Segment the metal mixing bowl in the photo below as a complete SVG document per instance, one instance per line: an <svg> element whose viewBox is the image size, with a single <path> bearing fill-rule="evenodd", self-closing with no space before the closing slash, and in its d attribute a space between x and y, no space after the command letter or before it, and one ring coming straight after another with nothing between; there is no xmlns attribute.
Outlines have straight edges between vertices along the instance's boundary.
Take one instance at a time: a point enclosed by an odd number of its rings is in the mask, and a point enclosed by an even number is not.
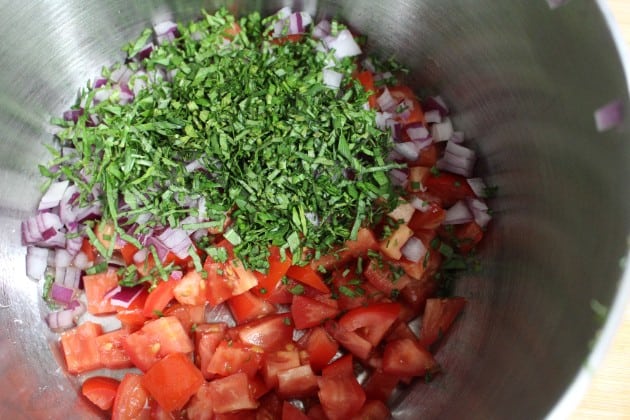
<svg viewBox="0 0 630 420"><path fill-rule="evenodd" d="M419 90L429 87L441 93L456 112L455 124L467 133L483 158L480 166L489 183L499 185L499 197L491 203L496 215L483 250L483 272L461 279L457 292L471 301L465 314L437 356L446 372L429 384L416 383L392 406L396 418L482 418L537 418L549 415L566 416L580 399L618 324L630 289L630 275L619 263L627 256L630 227L630 138L627 124L602 133L596 131L592 111L616 98L628 106L628 85L619 46L601 1L573 0L553 11L545 0L496 0L302 1L293 4L318 16L338 16L369 37L369 47L385 56L391 55L411 69L412 85ZM48 160L44 145L52 140L47 121L72 105L74 93L105 66L123 58L120 47L152 23L170 18L187 21L203 7L211 10L225 3L239 14L255 9L270 13L292 1L252 1L62 0L28 1L1 0L0 5L0 241L1 286L0 299L0 419L97 418L101 415L76 393L77 380L60 369L54 338L43 323L38 285L26 278L19 222L33 213L40 194L37 164ZM610 309L606 323L600 323L590 307L595 300Z"/></svg>

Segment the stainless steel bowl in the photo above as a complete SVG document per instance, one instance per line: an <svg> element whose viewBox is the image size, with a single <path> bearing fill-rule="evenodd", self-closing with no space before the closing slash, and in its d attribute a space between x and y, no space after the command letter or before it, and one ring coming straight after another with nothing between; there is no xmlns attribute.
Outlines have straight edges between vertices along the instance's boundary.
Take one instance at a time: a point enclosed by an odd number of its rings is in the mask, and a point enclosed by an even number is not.
<svg viewBox="0 0 630 420"><path fill-rule="evenodd" d="M568 414L580 399L619 322L630 288L630 274L619 264L627 255L630 228L630 140L628 123L602 133L596 131L592 111L616 98L628 106L628 88L622 53L602 1L574 0L552 11L545 0L495 1L491 0L311 1L175 1L69 0L23 1L1 0L0 5L0 241L1 285L0 418L97 418L101 415L76 393L78 382L59 368L55 339L42 322L38 285L26 278L19 231L20 221L32 213L40 196L37 164L47 162L48 155L43 146L52 140L47 121L72 105L75 91L104 66L123 58L120 47L153 22L171 18L186 20L195 16L202 7L213 9L224 4L241 14L256 8L268 13L291 3L318 16L338 16L369 37L370 48L386 56L392 55L411 69L413 87L439 90L456 111L456 123L471 138L483 159L480 167L491 184L499 185L499 197L491 203L496 215L485 244L483 273L461 279L457 291L471 300L467 311L437 356L446 372L430 384L416 383L393 404L396 418L528 418ZM591 307L594 300L610 308L605 324L599 322Z"/></svg>

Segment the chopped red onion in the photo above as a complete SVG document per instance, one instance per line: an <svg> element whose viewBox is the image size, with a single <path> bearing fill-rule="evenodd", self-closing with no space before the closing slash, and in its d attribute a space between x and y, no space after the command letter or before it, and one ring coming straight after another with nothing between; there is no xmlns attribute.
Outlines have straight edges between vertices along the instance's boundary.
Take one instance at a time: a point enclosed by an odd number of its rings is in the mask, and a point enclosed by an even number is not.
<svg viewBox="0 0 630 420"><path fill-rule="evenodd" d="M450 118L447 117L442 120L442 122L433 124L431 128L431 132L435 142L448 141L452 137L453 133L453 127Z"/></svg>
<svg viewBox="0 0 630 420"><path fill-rule="evenodd" d="M313 29L311 35L313 38L317 39L321 39L329 35L330 35L331 25L330 21L329 21L325 19L317 23L317 24Z"/></svg>
<svg viewBox="0 0 630 420"><path fill-rule="evenodd" d="M46 192L42 197L38 206L38 210L44 210L53 208L58 206L62 198L65 191L68 187L70 181L64 180L66 181L53 182L49 187Z"/></svg>
<svg viewBox="0 0 630 420"><path fill-rule="evenodd" d="M43 212L22 222L22 238L25 245L36 245L46 247L64 247L66 242L65 238L65 234L62 230L63 226L58 215L50 212Z"/></svg>
<svg viewBox="0 0 630 420"><path fill-rule="evenodd" d="M436 165L438 169L454 173L466 177L470 177L472 174L474 163L473 161L464 159L456 156L450 153L445 153L443 157L437 160Z"/></svg>
<svg viewBox="0 0 630 420"><path fill-rule="evenodd" d="M110 301L112 305L121 307L128 308L133 302L144 290L144 286L139 285L132 287L122 287L118 292L114 294L110 297Z"/></svg>
<svg viewBox="0 0 630 420"><path fill-rule="evenodd" d="M103 102L109 99L113 92L113 89L108 88L104 87L105 88L101 88L97 89L94 95L93 100L95 104L97 104L101 102Z"/></svg>
<svg viewBox="0 0 630 420"><path fill-rule="evenodd" d="M71 288L63 286L55 282L52 284L51 291L51 298L57 302L66 305L70 303L75 298L76 294L76 289Z"/></svg>
<svg viewBox="0 0 630 420"><path fill-rule="evenodd" d="M67 309L63 310L57 311L51 313L46 317L46 321L51 330L56 331L62 331L71 328L75 325L75 316L74 309Z"/></svg>
<svg viewBox="0 0 630 420"><path fill-rule="evenodd" d="M458 144L462 144L464 142L465 138L464 132L462 131L454 131L453 134L449 140L450 142Z"/></svg>
<svg viewBox="0 0 630 420"><path fill-rule="evenodd" d="M482 198L486 196L486 190L487 186L486 185L482 178L476 177L474 178L467 178L467 180L466 181L477 197Z"/></svg>
<svg viewBox="0 0 630 420"><path fill-rule="evenodd" d="M125 65L121 65L121 66L113 70L110 75L110 79L113 83L120 84L126 84L129 80L132 75L133 75L133 71L129 67Z"/></svg>
<svg viewBox="0 0 630 420"><path fill-rule="evenodd" d="M294 12L289 16L288 21L288 34L302 34L304 31L304 26L302 20L302 14L299 12Z"/></svg>
<svg viewBox="0 0 630 420"><path fill-rule="evenodd" d="M427 250L425 246L421 240L416 237L410 237L404 245L401 250L403 256L409 260L416 263L420 261L424 256L426 254Z"/></svg>
<svg viewBox="0 0 630 420"><path fill-rule="evenodd" d="M73 264L77 269L85 271L93 265L91 261L89 260L87 255L83 252L78 252L80 253L77 253L73 260Z"/></svg>
<svg viewBox="0 0 630 420"><path fill-rule="evenodd" d="M421 150L433 144L433 139L432 137L428 137L428 138L420 140L412 140L413 143L416 144L417 148L420 150Z"/></svg>
<svg viewBox="0 0 630 420"><path fill-rule="evenodd" d="M615 100L601 107L594 112L594 116L597 130L600 132L611 129L621 124L624 119L624 103L620 100Z"/></svg>
<svg viewBox="0 0 630 420"><path fill-rule="evenodd" d="M26 272L27 276L34 280L40 280L44 275L47 267L49 250L45 248L41 248L32 246L27 247L26 260Z"/></svg>
<svg viewBox="0 0 630 420"><path fill-rule="evenodd" d="M107 79L105 78L99 78L95 80L93 88L96 89L100 88L106 85L107 83Z"/></svg>
<svg viewBox="0 0 630 420"><path fill-rule="evenodd" d="M423 140L428 138L430 134L427 128L426 128L420 123L415 123L407 125L406 130L407 134L411 140Z"/></svg>
<svg viewBox="0 0 630 420"><path fill-rule="evenodd" d="M286 6L277 11L276 14L277 17L282 20L287 18L291 15L292 11L290 7Z"/></svg>
<svg viewBox="0 0 630 420"><path fill-rule="evenodd" d="M408 142L402 142L394 144L393 150L400 154L403 158L409 161L413 161L417 160L419 156L420 150L414 142L410 141Z"/></svg>
<svg viewBox="0 0 630 420"><path fill-rule="evenodd" d="M482 229L486 226L492 218L489 212L488 206L483 200L479 199L469 199L467 203L473 215L475 221Z"/></svg>
<svg viewBox="0 0 630 420"><path fill-rule="evenodd" d="M83 115L84 111L83 107L78 109L74 109L66 111L62 115L64 120L69 121L71 121L75 123L78 121L79 117Z"/></svg>
<svg viewBox="0 0 630 420"><path fill-rule="evenodd" d="M71 257L73 257L80 251L83 244L83 238L80 236L76 235L76 230L73 232L71 232L77 236L74 236L66 239L66 243L65 250L69 253Z"/></svg>
<svg viewBox="0 0 630 420"><path fill-rule="evenodd" d="M343 79L343 74L327 68L323 69L323 84L332 89L338 89L341 83L342 77Z"/></svg>
<svg viewBox="0 0 630 420"><path fill-rule="evenodd" d="M86 305L82 302L79 300L73 300L67 305L66 309L69 309L73 311L73 315L75 320L85 313L86 311Z"/></svg>
<svg viewBox="0 0 630 420"><path fill-rule="evenodd" d="M113 296L117 294L122 290L122 286L118 285L107 291L103 296L103 300L108 300L112 298Z"/></svg>
<svg viewBox="0 0 630 420"><path fill-rule="evenodd" d="M179 270L173 270L170 274L170 279L175 280L181 280L181 279L183 276L183 272Z"/></svg>
<svg viewBox="0 0 630 420"><path fill-rule="evenodd" d="M425 121L428 123L438 123L442 122L442 118L438 110L434 110L432 111L426 111L424 114Z"/></svg>
<svg viewBox="0 0 630 420"><path fill-rule="evenodd" d="M446 211L445 219L443 222L444 225L457 224L462 224L467 223L473 220L473 216L469 209L467 205L464 201L459 201Z"/></svg>
<svg viewBox="0 0 630 420"><path fill-rule="evenodd" d="M378 73L374 75L374 81L381 81L390 79L394 78L393 74L391 72L387 71L386 72Z"/></svg>
<svg viewBox="0 0 630 420"><path fill-rule="evenodd" d="M349 30L345 29L340 31L336 37L327 44L330 49L334 49L334 55L337 59L341 59L345 57L350 57L360 55L362 52L360 47L355 41L353 36Z"/></svg>
<svg viewBox="0 0 630 420"><path fill-rule="evenodd" d="M137 264L141 263L145 261L148 255L148 250L147 248L143 248L139 250L133 255L133 262Z"/></svg>
<svg viewBox="0 0 630 420"><path fill-rule="evenodd" d="M391 181L393 185L398 186L405 188L407 186L408 182L408 174L405 172L398 169L394 169L390 170L389 175Z"/></svg>
<svg viewBox="0 0 630 420"><path fill-rule="evenodd" d="M458 157L464 158L464 159L476 161L476 153L472 150L468 148L455 143L448 141L445 150L446 153L450 153Z"/></svg>
<svg viewBox="0 0 630 420"><path fill-rule="evenodd" d="M426 111L438 111L441 117L447 117L450 113L449 109L444 100L439 96L429 96L423 103L423 109Z"/></svg>
<svg viewBox="0 0 630 420"><path fill-rule="evenodd" d="M432 208L431 207L429 203L427 201L423 200L416 196L413 196L410 201L410 203L417 211L425 212Z"/></svg>
<svg viewBox="0 0 630 420"><path fill-rule="evenodd" d="M391 112L395 111L395 110L398 105L399 101L392 96L389 89L385 88L382 93L377 99L377 103L381 111L386 112Z"/></svg>
<svg viewBox="0 0 630 420"><path fill-rule="evenodd" d="M395 120L388 120L387 123L391 131L391 135L392 139L396 142L398 142L402 140L402 134L403 124Z"/></svg>
<svg viewBox="0 0 630 420"><path fill-rule="evenodd" d="M393 118L393 114L388 112L378 112L377 110L376 115L376 125L379 129L384 130L388 127L390 123L388 121L392 120Z"/></svg>
<svg viewBox="0 0 630 420"><path fill-rule="evenodd" d="M73 256L65 249L57 249L55 252L55 267L58 267L65 268L71 265L73 258Z"/></svg>
<svg viewBox="0 0 630 420"><path fill-rule="evenodd" d="M148 58L149 58L155 47L155 45L151 42L150 42L144 46L134 57L135 60L140 61L144 60Z"/></svg>

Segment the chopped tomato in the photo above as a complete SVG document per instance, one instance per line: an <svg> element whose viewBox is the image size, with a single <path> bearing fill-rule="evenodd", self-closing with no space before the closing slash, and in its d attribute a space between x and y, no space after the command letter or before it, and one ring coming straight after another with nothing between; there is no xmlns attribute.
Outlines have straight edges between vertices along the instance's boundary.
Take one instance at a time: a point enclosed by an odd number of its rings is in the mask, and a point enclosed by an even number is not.
<svg viewBox="0 0 630 420"><path fill-rule="evenodd" d="M390 258L395 260L399 260L402 256L401 248L404 246L408 239L412 237L414 233L406 224L401 224L391 235L381 242L380 247L381 252L386 256Z"/></svg>
<svg viewBox="0 0 630 420"><path fill-rule="evenodd" d="M123 346L123 344L129 334L128 330L120 329L99 336L95 338L98 349L99 359L104 368L117 369L132 367L133 365Z"/></svg>
<svg viewBox="0 0 630 420"><path fill-rule="evenodd" d="M384 373L401 376L420 376L431 375L439 371L439 366L430 352L426 350L423 346L408 338L391 341L387 343L383 352L382 368Z"/></svg>
<svg viewBox="0 0 630 420"><path fill-rule="evenodd" d="M399 381L399 376L385 373L380 369L375 369L365 382L364 387L367 398L371 400L378 400L387 402L391 394L396 387Z"/></svg>
<svg viewBox="0 0 630 420"><path fill-rule="evenodd" d="M155 363L168 354L175 353L190 353L194 348L193 343L177 318L173 316L168 316L151 321L147 323L139 330L129 335L124 342L123 345L133 364L141 370L146 371Z"/></svg>
<svg viewBox="0 0 630 420"><path fill-rule="evenodd" d="M435 295L438 288L438 284L432 276L424 279L412 281L402 290L401 295L405 302L406 302L412 307L415 312L419 313L424 310L427 299Z"/></svg>
<svg viewBox="0 0 630 420"><path fill-rule="evenodd" d="M282 417L282 409L283 401L276 395L278 394L272 392L267 394L260 399L260 404L256 412L256 420L276 420Z"/></svg>
<svg viewBox="0 0 630 420"><path fill-rule="evenodd" d="M299 282L309 286L324 293L329 293L330 291L324 282L321 276L313 269L307 266L298 266L292 265L287 271L287 276Z"/></svg>
<svg viewBox="0 0 630 420"><path fill-rule="evenodd" d="M258 400L268 393L272 389L267 386L265 382L259 374L254 376L248 377L248 382L250 390L251 390L252 396L255 400Z"/></svg>
<svg viewBox="0 0 630 420"><path fill-rule="evenodd" d="M179 303L187 305L203 305L206 301L206 282L196 270L189 270L177 283L173 289L173 293L174 297Z"/></svg>
<svg viewBox="0 0 630 420"><path fill-rule="evenodd" d="M421 105L413 91L408 86L399 85L397 86L387 87L392 96L400 101L405 101L409 108L407 109L408 115L401 121L406 124L419 123L426 124L423 111Z"/></svg>
<svg viewBox="0 0 630 420"><path fill-rule="evenodd" d="M366 402L358 414L352 417L352 420L380 420L390 418L391 414L385 403L379 400L372 400Z"/></svg>
<svg viewBox="0 0 630 420"><path fill-rule="evenodd" d="M281 420L308 420L309 418L305 413L287 401L284 401L282 407L282 415Z"/></svg>
<svg viewBox="0 0 630 420"><path fill-rule="evenodd" d="M142 385L164 410L169 412L174 410L178 410L183 408L188 400L195 394L204 382L204 378L199 370L192 362L189 357L182 353L173 353L167 355L162 359L157 362L146 372L142 378Z"/></svg>
<svg viewBox="0 0 630 420"><path fill-rule="evenodd" d="M174 299L174 289L180 281L170 277L167 281L158 281L157 286L151 291L147 297L143 311L146 318L156 318L163 314L163 311L172 299Z"/></svg>
<svg viewBox="0 0 630 420"><path fill-rule="evenodd" d="M134 261L133 256L137 253L139 249L134 245L128 242L119 250L119 251L126 265L133 265Z"/></svg>
<svg viewBox="0 0 630 420"><path fill-rule="evenodd" d="M363 87L367 93L371 93L368 99L369 106L373 109L377 107L377 97L376 95L377 91L374 84L374 80L373 73L369 71L363 71L358 73L356 77Z"/></svg>
<svg viewBox="0 0 630 420"><path fill-rule="evenodd" d="M323 327L314 327L307 332L299 341L299 344L307 351L309 358L309 363L315 372L319 372L326 366L335 355L339 348L338 343L334 340L330 336Z"/></svg>
<svg viewBox="0 0 630 420"><path fill-rule="evenodd" d="M366 400L365 393L363 389L354 376L339 375L332 377L319 377L318 382L319 390L318 394L320 402L326 414L331 420L338 419L345 419L358 413Z"/></svg>
<svg viewBox="0 0 630 420"><path fill-rule="evenodd" d="M331 363L322 370L322 377L348 376L354 377L354 363L353 358L351 354L347 354Z"/></svg>
<svg viewBox="0 0 630 420"><path fill-rule="evenodd" d="M439 157L439 152L438 147L434 144L432 144L420 150L419 158L415 162L409 163L412 165L416 165L426 167L432 167L436 164Z"/></svg>
<svg viewBox="0 0 630 420"><path fill-rule="evenodd" d="M377 346L389 329L397 319L401 310L401 305L396 303L376 303L366 306L353 309L341 317L338 324L343 328L349 331L354 331L367 340L373 346Z"/></svg>
<svg viewBox="0 0 630 420"><path fill-rule="evenodd" d="M453 244L463 255L467 254L474 249L483 238L484 232L482 228L478 224L473 221L472 222L454 226L452 234L441 235L449 242Z"/></svg>
<svg viewBox="0 0 630 420"><path fill-rule="evenodd" d="M371 302L380 300L383 296L383 293L370 284L363 279L354 265L349 265L345 270L337 269L333 272L332 282L337 292L337 301L340 309L345 310L349 310L358 307L367 305ZM363 264L369 264L367 258Z"/></svg>
<svg viewBox="0 0 630 420"><path fill-rule="evenodd" d="M411 229L415 232L419 230L430 230L439 228L446 217L446 211L436 203L427 203L427 208L423 211L415 211L407 225Z"/></svg>
<svg viewBox="0 0 630 420"><path fill-rule="evenodd" d="M326 322L325 327L327 332L340 344L349 351L361 359L367 359L372 349L372 345L368 341L361 337L356 333L345 329L339 325L336 321L331 320Z"/></svg>
<svg viewBox="0 0 630 420"><path fill-rule="evenodd" d="M208 372L214 374L222 376L227 376L239 372L243 372L249 376L254 376L261 366L262 350L255 347L232 341L229 342L224 340L220 342L215 351L208 366Z"/></svg>
<svg viewBox="0 0 630 420"><path fill-rule="evenodd" d="M225 336L225 333L227 329L227 324L223 323L203 323L197 325L194 333L195 337L195 345L196 363L199 368L206 379L210 379L215 376L208 371L208 367L216 349Z"/></svg>
<svg viewBox="0 0 630 420"><path fill-rule="evenodd" d="M243 293L251 289L257 285L258 281L253 271L245 269L241 261L235 260L230 261L232 262L228 262L226 269L227 273L226 274L232 282L232 295L235 296Z"/></svg>
<svg viewBox="0 0 630 420"><path fill-rule="evenodd" d="M115 270L111 268L104 272L92 275L87 275L83 276L83 282L85 290L85 294L87 299L87 309L89 313L96 315L114 313L116 312L116 307L112 305L109 298L105 300L105 295L110 291L118 286L118 277Z"/></svg>
<svg viewBox="0 0 630 420"><path fill-rule="evenodd" d="M228 28L223 31L225 38L231 41L232 40L241 32L241 28L239 24L235 22Z"/></svg>
<svg viewBox="0 0 630 420"><path fill-rule="evenodd" d="M310 365L306 364L293 368L281 371L277 373L278 383L278 393L281 398L303 398L313 395L317 392L318 384L318 380L311 368Z"/></svg>
<svg viewBox="0 0 630 420"><path fill-rule="evenodd" d="M214 416L210 392L210 388L208 383L203 383L198 389L195 395L192 396L186 408L186 411L188 418L196 420L213 420Z"/></svg>
<svg viewBox="0 0 630 420"><path fill-rule="evenodd" d="M287 43L294 43L301 42L304 36L303 34L291 34L280 37L272 38L270 43L277 45L283 45Z"/></svg>
<svg viewBox="0 0 630 420"><path fill-rule="evenodd" d="M381 291L387 296L390 296L394 290L401 291L413 280L404 271L401 267L390 263L389 261L376 258L372 258L366 268L364 269L363 274L368 281L376 288Z"/></svg>
<svg viewBox="0 0 630 420"><path fill-rule="evenodd" d="M406 274L414 280L418 280L422 278L425 271L425 265L423 259L417 262L410 261L403 257L394 263L390 263L391 265L402 268Z"/></svg>
<svg viewBox="0 0 630 420"><path fill-rule="evenodd" d="M127 329L128 331L133 332L141 328L142 326L148 318L144 316L144 310L136 308L134 309L121 309L117 312L115 316L121 323L123 328Z"/></svg>
<svg viewBox="0 0 630 420"><path fill-rule="evenodd" d="M370 229L362 228L358 231L356 240L349 240L345 242L344 246L327 254L322 256L318 259L311 261L310 266L312 269L317 270L321 267L327 270L348 263L350 260L366 256L369 250L375 251L379 249L379 244L373 232Z"/></svg>
<svg viewBox="0 0 630 420"><path fill-rule="evenodd" d="M102 410L106 411L112 408L120 382L117 380L112 378L100 376L95 376L87 379L83 382L81 390L83 395Z"/></svg>
<svg viewBox="0 0 630 420"><path fill-rule="evenodd" d="M386 341L390 341L403 338L409 338L413 340L417 340L417 337L411 329L407 323L400 320L398 320L390 330L385 339Z"/></svg>
<svg viewBox="0 0 630 420"><path fill-rule="evenodd" d="M329 420L321 404L317 403L308 408L307 415L310 420Z"/></svg>
<svg viewBox="0 0 630 420"><path fill-rule="evenodd" d="M72 374L77 374L97 369L102 367L99 356L98 347L96 340L97 336L102 335L102 327L98 324L88 321L86 321L78 326L61 334L61 344L68 371Z"/></svg>
<svg viewBox="0 0 630 420"><path fill-rule="evenodd" d="M112 411L112 420L148 420L150 416L149 403L149 395L142 383L142 376L134 373L126 373L119 386L113 406Z"/></svg>
<svg viewBox="0 0 630 420"><path fill-rule="evenodd" d="M293 331L293 324L291 318L288 313L269 316L244 324L233 329L239 340L250 345L258 347L266 351L273 351L281 348L292 341Z"/></svg>
<svg viewBox="0 0 630 420"><path fill-rule="evenodd" d="M258 284L251 291L257 296L263 299L268 298L280 280L285 276L287 271L291 265L291 256L288 252L283 260L279 248L275 246L270 247L269 266L266 274L258 272L254 272L257 278Z"/></svg>
<svg viewBox="0 0 630 420"><path fill-rule="evenodd" d="M443 336L448 330L456 318L463 310L466 303L465 299L461 297L454 297L445 299L433 298L427 300L422 320L422 327L420 335L420 341L424 346L429 347Z"/></svg>
<svg viewBox="0 0 630 420"><path fill-rule="evenodd" d="M295 295L291 307L291 312L296 328L300 329L304 329L320 325L326 320L335 318L339 312L339 309L305 296L299 295Z"/></svg>
<svg viewBox="0 0 630 420"><path fill-rule="evenodd" d="M205 321L205 304L193 306L176 303L169 306L164 312L164 316L173 316L177 318L182 325L183 329L188 333L192 332L194 326Z"/></svg>
<svg viewBox="0 0 630 420"><path fill-rule="evenodd" d="M271 388L274 388L278 386L278 373L282 371L298 367L300 366L299 350L294 345L288 345L285 349L265 354L262 368L262 372L266 385Z"/></svg>
<svg viewBox="0 0 630 420"><path fill-rule="evenodd" d="M81 248L81 252L83 252L86 256L88 260L88 261L93 262L95 261L97 254L97 252L95 248L90 241L88 237L84 237Z"/></svg>
<svg viewBox="0 0 630 420"><path fill-rule="evenodd" d="M475 195L472 189L469 185L465 177L447 172L441 172L437 174L430 172L425 179L424 185L426 188L428 193L438 197L446 208L450 207L458 201L468 198L474 198Z"/></svg>
<svg viewBox="0 0 630 420"><path fill-rule="evenodd" d="M232 295L232 288L225 275L225 264L213 261L209 256L204 263L204 269L207 273L207 280L206 297L209 303L214 306L218 305L230 298Z"/></svg>
<svg viewBox="0 0 630 420"><path fill-rule="evenodd" d="M239 372L221 379L216 379L209 383L209 390L210 398L212 402L212 406L215 413L226 413L239 410L249 410L257 408L258 404L253 398L248 383L248 378L245 373Z"/></svg>
<svg viewBox="0 0 630 420"><path fill-rule="evenodd" d="M275 307L270 303L258 297L254 294L248 291L236 296L232 296L227 302L231 312L237 324L241 324L245 322L253 320L275 312Z"/></svg>

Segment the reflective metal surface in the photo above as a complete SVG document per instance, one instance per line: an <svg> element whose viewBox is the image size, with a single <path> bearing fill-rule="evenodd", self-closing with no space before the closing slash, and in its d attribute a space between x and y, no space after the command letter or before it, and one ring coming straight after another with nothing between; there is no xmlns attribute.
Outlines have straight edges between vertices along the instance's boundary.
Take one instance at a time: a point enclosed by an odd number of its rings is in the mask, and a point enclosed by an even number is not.
<svg viewBox="0 0 630 420"><path fill-rule="evenodd" d="M499 185L499 197L491 203L496 215L485 246L483 272L461 280L457 291L471 300L467 311L437 356L446 373L430 384L415 383L393 404L396 418L432 418L539 418L552 413L563 417L579 399L590 374L590 363L599 360L619 321L630 287L619 261L627 256L630 225L630 138L627 125L605 133L595 132L593 110L618 97L628 106L628 88L622 62L599 4L591 0L574 0L552 11L545 0L419 0L385 1L357 0L353 1L298 1L293 3L317 15L338 16L369 37L370 47L386 56L392 55L411 68L411 83L419 90L428 88L441 92L457 113L456 123L473 141L483 159L482 168L490 183ZM58 366L56 342L41 320L38 285L26 278L19 232L20 221L34 211L40 192L37 165L49 158L43 146L51 141L47 120L72 104L76 90L99 73L100 67L124 58L119 48L151 23L168 18L186 20L195 16L200 8L213 9L224 3L240 14L258 8L270 13L291 1L216 1L84 0L0 1L0 10L0 285L0 419L97 418L101 415L76 393L77 379L68 377ZM612 309L599 340L591 347L600 326L590 306L593 298Z"/></svg>

